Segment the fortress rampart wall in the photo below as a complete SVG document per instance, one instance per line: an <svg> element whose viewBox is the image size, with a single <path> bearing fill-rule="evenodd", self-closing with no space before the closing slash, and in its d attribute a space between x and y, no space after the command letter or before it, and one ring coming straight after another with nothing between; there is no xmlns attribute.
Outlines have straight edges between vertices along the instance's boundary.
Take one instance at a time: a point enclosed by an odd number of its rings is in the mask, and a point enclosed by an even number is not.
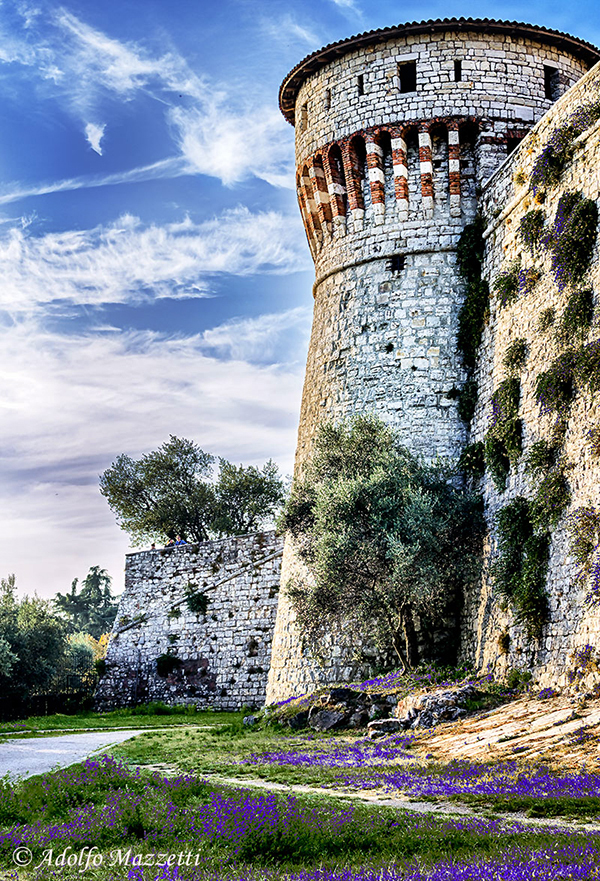
<svg viewBox="0 0 600 881"><path fill-rule="evenodd" d="M199 707L232 710L247 706L260 706L264 704L280 578L282 542L272 531L189 545L144 551L127 555L125 585L106 658L106 671L96 692L96 706L101 710L158 700L171 704L193 704ZM191 612L187 600L189 590L205 593L208 601L205 614ZM171 670L159 675L156 660L162 656L172 656L174 662Z"/></svg>
<svg viewBox="0 0 600 881"><path fill-rule="evenodd" d="M560 198L567 192L578 192L600 205L600 122L588 128L574 142L574 152L557 186L547 188L543 200L536 201L528 183L533 165L553 133L581 107L600 101L600 64L596 66L550 110L484 188L481 205L487 222L484 274L490 283L515 260L524 268L536 268L542 276L529 293L522 293L514 303L501 308L497 298L492 298L489 323L485 329L478 372L479 400L472 424L471 441L482 441L492 422L492 394L507 375L503 360L510 342L524 338L528 353L524 369L520 372L521 394L519 413L523 426L522 453L516 468L510 468L505 492L500 493L486 473L483 484L487 517L492 529L488 559L493 558L496 540L495 519L501 508L518 496L533 498L537 482L526 472L525 463L533 442L551 438L557 414L543 414L535 397L535 380L565 349L555 334L572 288L560 289L553 274L549 255L542 246L532 255L524 246L518 230L524 213L538 208L544 211L547 227L555 216ZM465 655L483 669L489 665L497 672L513 667L530 669L542 684L566 684L578 664L573 654L587 645L597 646L600 641L600 609L586 600L587 586L576 577L580 569L571 552L567 520L570 513L581 507L600 508L600 460L594 455L589 432L600 425L600 402L597 393L579 387L568 410L564 450L571 503L552 532L546 588L549 596L550 619L539 641L529 639L509 611L503 610L486 577L481 591L467 599L462 643ZM592 288L594 295L594 322L577 346L600 338L600 261L596 234L590 270L577 288ZM543 332L539 325L542 310L555 309L555 323ZM498 635L508 632L511 642L505 655L499 650Z"/></svg>

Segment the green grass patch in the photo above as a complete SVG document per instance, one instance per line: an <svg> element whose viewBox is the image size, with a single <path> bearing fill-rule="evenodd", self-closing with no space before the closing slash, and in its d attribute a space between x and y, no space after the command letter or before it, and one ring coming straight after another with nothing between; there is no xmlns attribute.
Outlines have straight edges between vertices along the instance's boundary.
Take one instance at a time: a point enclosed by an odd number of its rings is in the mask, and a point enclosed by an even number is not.
<svg viewBox="0 0 600 881"><path fill-rule="evenodd" d="M560 818L571 819L600 817L600 797L562 797L544 798L528 796L504 795L484 795L462 794L451 796L452 802L460 802L471 806L484 807L500 813L522 813L529 817L542 818Z"/></svg>
<svg viewBox="0 0 600 881"><path fill-rule="evenodd" d="M226 726L231 725L241 726L243 717L248 711L230 712L206 711L197 711L192 707L171 707L156 703L102 713L86 711L73 715L60 713L46 716L34 716L21 720L0 722L0 735L17 735L41 731L130 728L158 728L175 726L204 725Z"/></svg>

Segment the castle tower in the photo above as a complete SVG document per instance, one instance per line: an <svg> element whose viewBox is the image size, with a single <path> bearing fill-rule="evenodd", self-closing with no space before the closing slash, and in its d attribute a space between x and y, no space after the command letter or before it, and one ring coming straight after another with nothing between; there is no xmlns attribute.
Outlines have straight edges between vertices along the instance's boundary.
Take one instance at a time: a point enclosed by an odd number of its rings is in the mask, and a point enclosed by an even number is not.
<svg viewBox="0 0 600 881"><path fill-rule="evenodd" d="M287 75L280 89L281 112L296 129L296 178L299 203L315 268L313 327L307 363L296 457L297 470L307 459L318 423L361 413L374 413L394 426L406 447L425 458L456 457L466 442L466 428L457 415L456 392L466 379L456 348L457 320L464 289L456 267L456 247L462 228L476 216L479 189L550 106L598 60L598 51L592 45L559 32L524 24L485 20L457 19L413 23L370 32L332 44L308 56ZM320 665L306 656L284 588L289 578L308 578L288 541L285 553L267 696L268 704L311 689L321 682L344 680L360 671L352 663L351 634L331 634L321 653Z"/></svg>

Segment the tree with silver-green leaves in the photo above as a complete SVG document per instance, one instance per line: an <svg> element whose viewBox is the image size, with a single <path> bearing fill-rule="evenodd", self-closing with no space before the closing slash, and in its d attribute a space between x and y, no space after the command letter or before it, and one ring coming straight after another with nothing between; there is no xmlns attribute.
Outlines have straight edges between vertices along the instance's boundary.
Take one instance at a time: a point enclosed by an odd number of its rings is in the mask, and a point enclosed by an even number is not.
<svg viewBox="0 0 600 881"><path fill-rule="evenodd" d="M134 546L153 541L160 543L179 535L189 542L200 542L225 535L243 534L263 528L279 509L284 498L284 483L275 464L270 459L262 468L235 466L224 459L219 459L219 469L215 479L213 471L215 458L187 439L171 436L169 440L157 449L135 460L123 454L100 476L100 488L122 529L129 533Z"/></svg>
<svg viewBox="0 0 600 881"><path fill-rule="evenodd" d="M408 670L423 660L452 661L456 655L458 615L463 592L479 576L484 525L481 500L453 484L453 472L440 465L426 466L411 455L390 427L374 417L360 416L348 424L323 424L317 435L312 458L294 485L277 525L292 536L298 554L313 575L310 579L291 581L286 587L305 635L315 642L323 631L351 618L366 637L374 636L381 650L392 650L401 667Z"/></svg>

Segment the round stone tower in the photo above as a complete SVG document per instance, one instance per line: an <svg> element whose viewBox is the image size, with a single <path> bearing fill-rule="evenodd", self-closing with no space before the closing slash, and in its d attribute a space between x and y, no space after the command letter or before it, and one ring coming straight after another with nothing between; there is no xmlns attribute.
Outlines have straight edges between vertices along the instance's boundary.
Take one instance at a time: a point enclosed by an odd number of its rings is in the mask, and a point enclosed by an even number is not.
<svg viewBox="0 0 600 881"><path fill-rule="evenodd" d="M428 459L457 456L466 440L466 428L457 415L456 393L466 379L456 347L457 321L464 290L456 265L456 247L462 228L476 216L480 187L551 105L600 58L596 47L568 35L527 24L486 20L456 19L412 23L365 33L330 45L308 56L287 75L280 89L280 109L296 131L296 180L299 203L316 271L313 327L306 369L295 468L306 462L318 423L370 412L394 425L403 443L413 452ZM281 590L266 702L278 701L328 681L340 681L361 673L350 633L331 634L321 649L318 663L305 652L284 588L290 578L308 578L288 541L284 555Z"/></svg>

